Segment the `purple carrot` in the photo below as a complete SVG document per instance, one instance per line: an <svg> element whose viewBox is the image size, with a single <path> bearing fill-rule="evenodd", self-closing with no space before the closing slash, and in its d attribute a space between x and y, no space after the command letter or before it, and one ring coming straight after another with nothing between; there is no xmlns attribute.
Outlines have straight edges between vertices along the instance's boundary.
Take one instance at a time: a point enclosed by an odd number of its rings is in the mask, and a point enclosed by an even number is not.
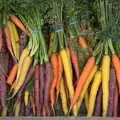
<svg viewBox="0 0 120 120"><path fill-rule="evenodd" d="M21 35L20 38L20 51L22 52L25 47L26 47L27 37L25 34L23 35Z"/></svg>
<svg viewBox="0 0 120 120"><path fill-rule="evenodd" d="M96 99L95 108L94 115L96 116L100 116L101 115L101 111L102 107L101 108L102 104L102 87L101 85L98 91Z"/></svg>
<svg viewBox="0 0 120 120"><path fill-rule="evenodd" d="M21 102L21 104L20 115L23 116L25 115L25 107L24 102Z"/></svg>
<svg viewBox="0 0 120 120"><path fill-rule="evenodd" d="M45 86L45 71L44 64L40 64L39 66L40 70L40 106L44 105L43 104L44 98L44 89L46 89Z"/></svg>
<svg viewBox="0 0 120 120"><path fill-rule="evenodd" d="M40 89L40 74L39 65L37 65L35 71L35 79L34 88L35 92L34 96L35 98L34 97L35 101L35 104L37 116L41 115L40 114L40 91L39 93Z"/></svg>
<svg viewBox="0 0 120 120"><path fill-rule="evenodd" d="M1 79L0 82L0 99L1 97L0 102L3 108L6 104L6 94L7 90L5 81L5 77Z"/></svg>
<svg viewBox="0 0 120 120"><path fill-rule="evenodd" d="M75 50L70 46L69 49L70 47L70 54L73 66L73 68L74 68L77 80L79 80L80 71L79 70L78 60L78 56Z"/></svg>
<svg viewBox="0 0 120 120"><path fill-rule="evenodd" d="M108 116L113 116L113 112L114 100L114 94L115 88L116 84L115 86L116 82L116 76L114 68L111 68L110 74L110 78L109 89L109 99L108 112Z"/></svg>
<svg viewBox="0 0 120 120"><path fill-rule="evenodd" d="M31 109L30 105L30 101L29 99L27 106L25 106L25 116L30 116L31 112L30 114L31 111L29 110Z"/></svg>
<svg viewBox="0 0 120 120"><path fill-rule="evenodd" d="M46 80L44 90L45 88L44 95L44 103L46 107L48 107L50 100L50 87L53 75L52 71L52 67L49 61L47 64L46 62L45 73L45 78Z"/></svg>
<svg viewBox="0 0 120 120"><path fill-rule="evenodd" d="M114 93L114 101L113 112L113 116L116 117L117 117L118 113L118 95L119 97L118 91L117 84L116 82L116 87Z"/></svg>

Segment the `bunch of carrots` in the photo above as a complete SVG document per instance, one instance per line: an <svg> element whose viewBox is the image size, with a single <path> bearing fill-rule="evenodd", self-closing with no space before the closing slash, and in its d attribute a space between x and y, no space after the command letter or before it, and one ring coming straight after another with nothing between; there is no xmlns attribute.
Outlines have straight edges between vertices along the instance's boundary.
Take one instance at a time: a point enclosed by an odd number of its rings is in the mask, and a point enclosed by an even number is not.
<svg viewBox="0 0 120 120"><path fill-rule="evenodd" d="M66 6L62 0L58 1L54 0L51 4L51 9L52 26L53 32L50 32L49 37L49 41L45 40L45 35L43 30L44 24L44 20L39 8L35 7L30 8L30 6L22 12L16 12L16 15L10 14L7 22L3 26L0 30L0 102L1 116L56 116L56 105L60 105L62 108L62 115L68 116L70 115L77 116L79 115L83 105L85 105L86 115L87 117L96 116L118 116L118 100L120 89L120 60L117 54L115 47L111 38L105 36L104 39L102 38L95 44L94 48L90 48L88 44L87 37L81 34L80 25L77 18L74 0L69 1L73 3L72 9L70 5ZM12 62L11 66L9 66L6 71L4 67L8 65L9 59L6 63L6 65L2 65L1 58L6 54L5 52L6 50ZM66 17L63 18L63 10L65 6L67 10L71 10L65 12ZM82 57L79 53L83 53ZM49 17L47 21L51 20ZM66 21L64 24L64 18ZM83 64L81 69L81 64ZM84 65L82 62L83 59Z"/></svg>

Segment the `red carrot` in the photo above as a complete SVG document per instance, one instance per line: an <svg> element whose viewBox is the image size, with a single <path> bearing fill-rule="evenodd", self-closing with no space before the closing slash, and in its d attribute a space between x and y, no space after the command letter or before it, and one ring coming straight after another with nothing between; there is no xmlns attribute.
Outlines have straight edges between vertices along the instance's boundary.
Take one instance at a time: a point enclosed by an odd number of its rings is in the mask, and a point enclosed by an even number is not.
<svg viewBox="0 0 120 120"><path fill-rule="evenodd" d="M3 40L2 35L2 28L0 28L0 53L2 49Z"/></svg>
<svg viewBox="0 0 120 120"><path fill-rule="evenodd" d="M116 117L117 117L118 113L118 95L119 97L117 85L116 83L116 88L114 92L114 101L113 112L113 116Z"/></svg>
<svg viewBox="0 0 120 120"><path fill-rule="evenodd" d="M35 71L35 85L34 83L35 87L34 85L35 91L35 96L34 94L35 98L35 104L37 115L38 117L40 114L40 91L39 93L40 89L40 76L39 65L37 65Z"/></svg>
<svg viewBox="0 0 120 120"><path fill-rule="evenodd" d="M78 58L76 51L71 47L70 48L70 54L72 62L75 72L77 80L79 80L80 71L79 71Z"/></svg>
<svg viewBox="0 0 120 120"><path fill-rule="evenodd" d="M40 88L39 93L40 91L39 95L40 93L40 106L44 105L43 104L44 98L44 90L46 89L45 86L45 75L44 64L40 64L39 67L40 71L39 69L40 73L40 81L39 85L40 83Z"/></svg>
<svg viewBox="0 0 120 120"><path fill-rule="evenodd" d="M76 88L74 96L72 100L72 105L71 103L70 109L70 111L75 103L76 105L76 103L81 92L82 88L90 73L92 68L93 68L93 67L95 63L95 57L93 56L89 58L86 64L87 65L85 65L80 77L77 85Z"/></svg>

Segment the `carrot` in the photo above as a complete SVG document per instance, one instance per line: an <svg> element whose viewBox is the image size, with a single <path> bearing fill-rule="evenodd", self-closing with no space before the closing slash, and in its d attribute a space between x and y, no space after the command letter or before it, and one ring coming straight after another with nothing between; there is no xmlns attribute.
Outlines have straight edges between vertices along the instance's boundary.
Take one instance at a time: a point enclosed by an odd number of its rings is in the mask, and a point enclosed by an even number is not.
<svg viewBox="0 0 120 120"><path fill-rule="evenodd" d="M16 48L16 57L19 61L20 51L20 41L18 33L15 25L13 23L12 25L12 29L15 42Z"/></svg>
<svg viewBox="0 0 120 120"><path fill-rule="evenodd" d="M30 94L28 90L25 90L24 97L24 101L26 107L28 104L29 94Z"/></svg>
<svg viewBox="0 0 120 120"><path fill-rule="evenodd" d="M96 116L100 116L101 115L102 105L102 85L101 85L98 91L96 98L95 106L94 115Z"/></svg>
<svg viewBox="0 0 120 120"><path fill-rule="evenodd" d="M66 116L68 113L67 99L66 92L65 91L65 87L63 78L61 78L60 85L60 96L61 98L63 111Z"/></svg>
<svg viewBox="0 0 120 120"><path fill-rule="evenodd" d="M34 75L35 73L35 66L32 66L29 71L26 77L26 79L23 84L18 93L18 94L19 99L22 95L22 93L29 81Z"/></svg>
<svg viewBox="0 0 120 120"><path fill-rule="evenodd" d="M87 90L84 97L84 101L87 112L88 110L89 98L88 90Z"/></svg>
<svg viewBox="0 0 120 120"><path fill-rule="evenodd" d="M88 113L87 116L90 117L91 117L94 111L95 103L95 101L97 93L98 90L101 82L102 82L101 77L101 71L97 71L95 75L94 81L93 82L91 88L89 99L88 109Z"/></svg>
<svg viewBox="0 0 120 120"><path fill-rule="evenodd" d="M39 93L40 89L40 74L39 76L40 72L39 69L39 65L37 65L35 71L35 85L34 83L35 87L34 85L35 90L34 88L35 92L35 96L34 94L35 99L35 103L36 111L37 115L40 115L40 91Z"/></svg>
<svg viewBox="0 0 120 120"><path fill-rule="evenodd" d="M110 56L106 55L103 57L102 64L102 83L103 97L103 111L102 115L105 116L107 115L108 106L109 96L109 80L110 66Z"/></svg>
<svg viewBox="0 0 120 120"><path fill-rule="evenodd" d="M31 56L27 56L23 62L22 68L20 74L20 76L18 82L14 88L14 91L13 96L16 95L16 94L23 84L25 80L27 74L32 63L32 59L33 60Z"/></svg>
<svg viewBox="0 0 120 120"><path fill-rule="evenodd" d="M18 69L17 76L15 81L11 87L10 91L12 91L12 90L16 85L18 81L22 67L24 67L22 65L25 58L29 55L30 51L28 48L25 48L22 53L20 59L18 63Z"/></svg>
<svg viewBox="0 0 120 120"><path fill-rule="evenodd" d="M12 56L14 56L13 53L11 41L10 36L10 32L8 28L8 27L7 25L4 29L4 31L6 39L7 47Z"/></svg>
<svg viewBox="0 0 120 120"><path fill-rule="evenodd" d="M15 64L9 74L6 82L7 82L8 85L12 85L13 81L14 81L17 74L18 66L18 64Z"/></svg>
<svg viewBox="0 0 120 120"><path fill-rule="evenodd" d="M48 61L45 66L45 80L46 78L45 85L44 89L45 87L44 92L44 104L48 106L50 98L50 89L53 77L53 72L51 63Z"/></svg>
<svg viewBox="0 0 120 120"><path fill-rule="evenodd" d="M29 35L29 32L22 23L16 16L12 15L10 15L10 20L18 27L27 35Z"/></svg>
<svg viewBox="0 0 120 120"><path fill-rule="evenodd" d="M72 100L72 105L71 103L70 110L74 105L74 103L75 105L77 101L79 96L80 96L80 94L85 83L92 69L95 64L95 57L93 56L89 58L85 66L84 67L84 68L80 76L78 83L76 87L75 94Z"/></svg>
<svg viewBox="0 0 120 120"><path fill-rule="evenodd" d="M117 85L116 83L116 88L114 92L114 101L113 112L113 116L116 117L117 117L118 113L118 95L119 97Z"/></svg>
<svg viewBox="0 0 120 120"><path fill-rule="evenodd" d="M35 104L34 99L32 94L30 94L30 103L32 107L32 110L34 116L35 114Z"/></svg>
<svg viewBox="0 0 120 120"><path fill-rule="evenodd" d="M84 36L79 36L78 39L78 41L81 47L85 49L88 47L86 40Z"/></svg>
<svg viewBox="0 0 120 120"><path fill-rule="evenodd" d="M50 91L50 95L51 105L53 106L55 103L55 98L54 93L55 95L54 91L55 93L55 88L57 83L58 77L58 58L56 54L53 54L51 57L51 62L53 69L53 78Z"/></svg>
<svg viewBox="0 0 120 120"><path fill-rule="evenodd" d="M60 90L60 82L62 77L63 69L62 60L59 54L58 57L58 78L56 88L57 99L58 98Z"/></svg>
<svg viewBox="0 0 120 120"><path fill-rule="evenodd" d="M68 49L64 49L60 51L60 55L62 59L63 66L65 73L65 75L67 86L69 92L71 104L72 102L72 101L74 94L73 79L72 67L69 54L69 49L67 48ZM76 104L73 108L73 113L76 117L77 113L77 108Z"/></svg>
<svg viewBox="0 0 120 120"><path fill-rule="evenodd" d="M97 65L95 65L92 69L84 85L80 95L78 99L78 103L77 104L79 110L80 107L86 92L89 86L91 81L92 81L97 70Z"/></svg>
<svg viewBox="0 0 120 120"><path fill-rule="evenodd" d="M4 117L7 116L8 109L7 106L4 106L1 113L2 118L4 115Z"/></svg>
<svg viewBox="0 0 120 120"><path fill-rule="evenodd" d="M112 60L116 73L117 80L119 89L119 95L120 93L120 61L118 57L119 56L113 55L112 58Z"/></svg>
<svg viewBox="0 0 120 120"><path fill-rule="evenodd" d="M39 90L40 94L40 105L42 106L43 105L44 97L44 89L46 89L45 86L45 76L44 78L45 73L45 69L44 64L40 64L39 66L40 72L40 92Z"/></svg>
<svg viewBox="0 0 120 120"><path fill-rule="evenodd" d="M76 51L71 47L70 48L70 54L72 62L75 72L77 80L79 79L80 71L79 71L78 58Z"/></svg>
<svg viewBox="0 0 120 120"><path fill-rule="evenodd" d="M20 100L16 105L15 110L15 114L14 112L15 116L15 117L19 116L20 110Z"/></svg>
<svg viewBox="0 0 120 120"><path fill-rule="evenodd" d="M111 68L110 73L110 77L109 90L109 98L108 111L108 116L113 116L113 112L114 100L114 94L116 81L116 76L114 68Z"/></svg>
<svg viewBox="0 0 120 120"><path fill-rule="evenodd" d="M3 40L2 35L2 28L0 28L0 53L2 49Z"/></svg>
<svg viewBox="0 0 120 120"><path fill-rule="evenodd" d="M13 52L16 58L17 55L16 50L17 49L16 45L16 41L14 37L13 28L13 23L11 22L8 23L8 28L10 33L10 37L12 45Z"/></svg>

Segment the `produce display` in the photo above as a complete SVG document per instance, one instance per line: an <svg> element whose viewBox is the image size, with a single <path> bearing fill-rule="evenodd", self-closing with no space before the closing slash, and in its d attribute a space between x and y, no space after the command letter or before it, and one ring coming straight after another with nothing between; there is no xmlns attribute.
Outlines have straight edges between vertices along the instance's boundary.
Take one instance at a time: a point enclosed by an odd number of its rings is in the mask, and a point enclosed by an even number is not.
<svg viewBox="0 0 120 120"><path fill-rule="evenodd" d="M120 6L120 0L1 0L0 3L0 111L0 116L85 116L89 117L94 116L109 116L118 117L120 113L119 107L120 79Z"/></svg>

